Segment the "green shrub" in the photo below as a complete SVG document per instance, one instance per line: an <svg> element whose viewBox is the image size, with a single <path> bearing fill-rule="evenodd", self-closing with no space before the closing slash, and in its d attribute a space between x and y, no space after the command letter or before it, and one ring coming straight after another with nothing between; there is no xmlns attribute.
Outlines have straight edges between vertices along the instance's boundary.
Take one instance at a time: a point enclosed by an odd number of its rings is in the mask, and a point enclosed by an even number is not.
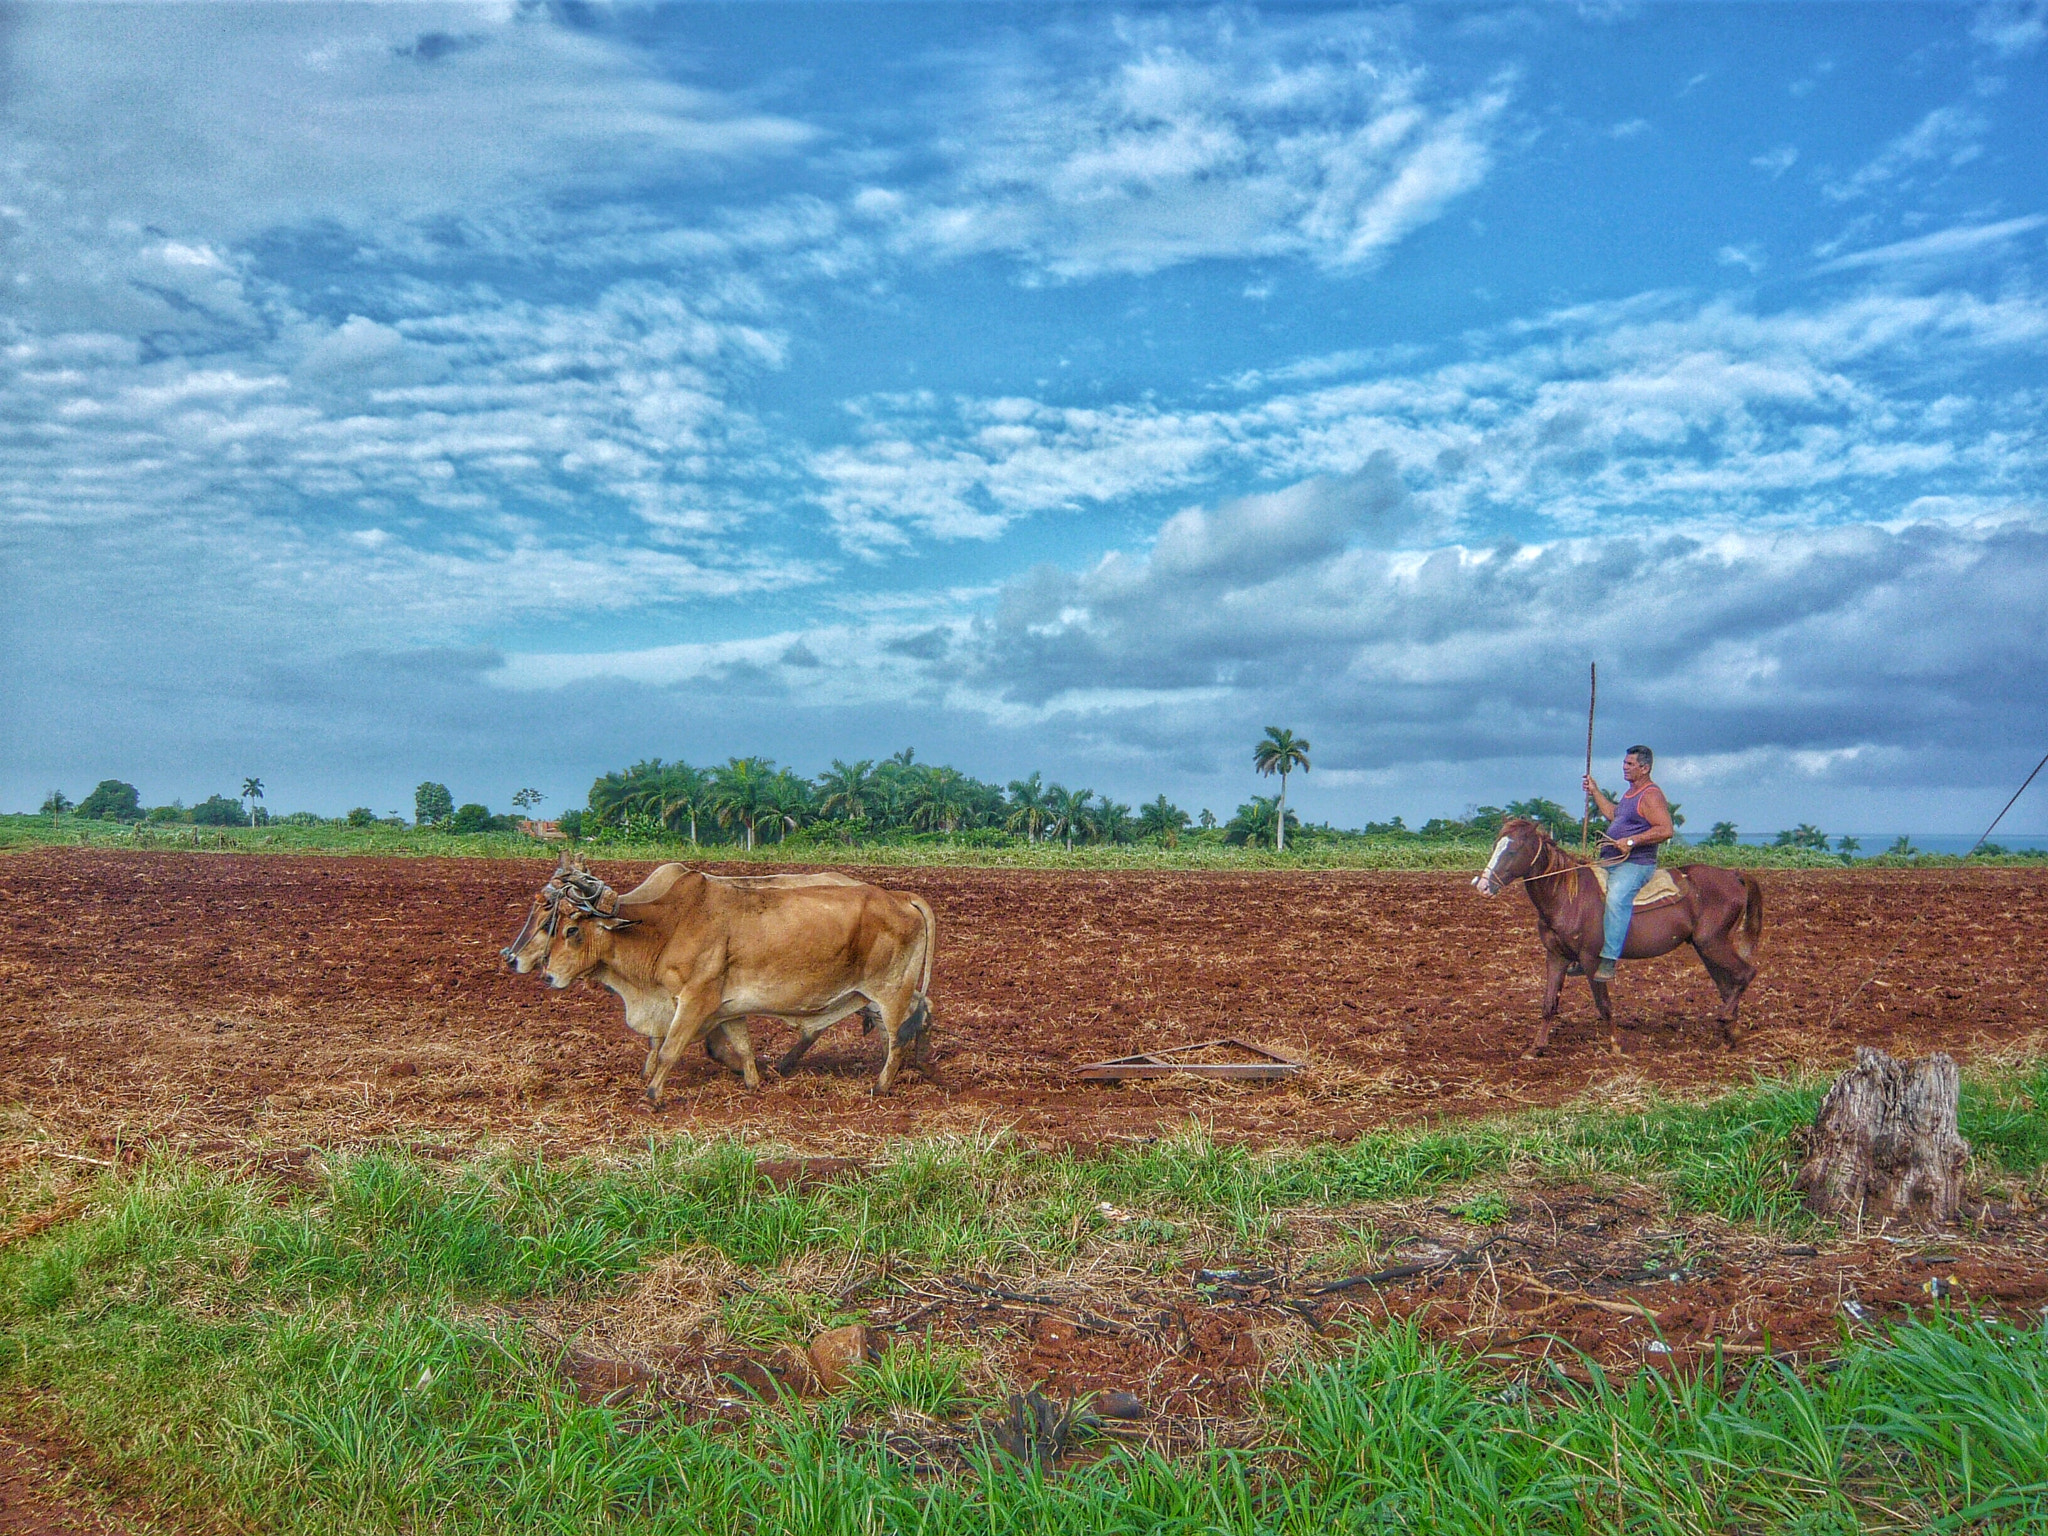
<svg viewBox="0 0 2048 1536"><path fill-rule="evenodd" d="M448 822L447 830L459 834L472 834L493 830L497 820L484 804L468 803L456 809Z"/></svg>
<svg viewBox="0 0 2048 1536"><path fill-rule="evenodd" d="M423 827L433 826L446 821L455 814L451 793L444 784L428 781L417 786L415 797L415 817L417 824Z"/></svg>
<svg viewBox="0 0 2048 1536"><path fill-rule="evenodd" d="M239 801L229 799L215 793L192 808L191 819L194 824L206 826L245 826L249 824L248 813Z"/></svg>
<svg viewBox="0 0 2048 1536"><path fill-rule="evenodd" d="M378 819L375 812L367 807L355 807L347 813L346 821L350 827L365 828L377 825Z"/></svg>
<svg viewBox="0 0 2048 1536"><path fill-rule="evenodd" d="M110 779L100 782L77 808L77 814L85 818L132 822L140 820L143 814L138 791L132 784Z"/></svg>

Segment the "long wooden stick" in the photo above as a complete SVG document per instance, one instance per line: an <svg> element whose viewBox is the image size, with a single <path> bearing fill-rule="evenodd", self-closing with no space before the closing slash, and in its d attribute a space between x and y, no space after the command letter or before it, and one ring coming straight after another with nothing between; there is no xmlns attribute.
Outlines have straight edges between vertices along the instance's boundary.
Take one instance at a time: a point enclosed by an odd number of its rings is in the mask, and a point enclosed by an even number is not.
<svg viewBox="0 0 2048 1536"><path fill-rule="evenodd" d="M1595 710L1597 702L1597 663L1590 663L1590 678L1588 722L1586 754L1586 777L1590 780L1592 773ZM1588 855L1590 818L1592 795L1587 791L1582 814L1582 830L1581 849L1582 857Z"/></svg>

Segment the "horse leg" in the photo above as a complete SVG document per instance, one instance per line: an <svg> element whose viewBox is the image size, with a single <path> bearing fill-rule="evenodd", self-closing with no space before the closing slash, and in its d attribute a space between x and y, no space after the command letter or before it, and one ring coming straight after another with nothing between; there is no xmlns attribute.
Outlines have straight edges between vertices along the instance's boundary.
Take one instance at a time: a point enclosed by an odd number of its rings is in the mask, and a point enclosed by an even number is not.
<svg viewBox="0 0 2048 1536"><path fill-rule="evenodd" d="M1549 1036L1559 1010L1563 978L1569 957L1561 948L1546 945L1546 978L1541 1019L1533 1042L1523 1053L1524 1060L1542 1056L1547 1050Z"/></svg>
<svg viewBox="0 0 2048 1536"><path fill-rule="evenodd" d="M1587 967L1590 986L1595 1004L1601 1020L1607 1029L1611 1053L1619 1057L1625 1053L1615 1029L1608 985L1594 974L1597 964L1597 960Z"/></svg>
<svg viewBox="0 0 2048 1536"><path fill-rule="evenodd" d="M1732 1048L1744 1035L1739 1022L1739 1009L1741 998L1756 974L1757 968L1753 961L1745 958L1730 935L1696 938L1694 946L1720 993L1722 1005L1716 1020L1721 1026L1725 1047Z"/></svg>

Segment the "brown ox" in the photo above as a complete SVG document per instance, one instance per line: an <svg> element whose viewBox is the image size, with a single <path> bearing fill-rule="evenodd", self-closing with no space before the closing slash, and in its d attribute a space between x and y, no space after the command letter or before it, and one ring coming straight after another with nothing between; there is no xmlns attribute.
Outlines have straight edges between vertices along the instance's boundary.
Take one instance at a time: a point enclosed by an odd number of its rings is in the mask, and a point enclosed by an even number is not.
<svg viewBox="0 0 2048 1536"><path fill-rule="evenodd" d="M544 973L556 989L599 974L635 1009L631 990L648 1010L655 998L673 998L673 1008L654 1040L646 1068L648 1102L659 1105L668 1075L687 1048L725 1025L748 1087L760 1084L749 1041L730 1027L756 1013L796 1025L800 1039L785 1061L793 1061L818 1033L838 1020L872 1009L884 1028L886 1055L874 1092L891 1087L907 1050L919 1046L930 1019L928 992L936 925L930 907L916 896L835 878L801 885L710 877L675 866L644 883L630 907L606 887L593 897L582 882L550 881L564 888L552 901Z"/></svg>
<svg viewBox="0 0 2048 1536"><path fill-rule="evenodd" d="M544 963L553 929L552 919L563 898L582 899L632 918L632 908L659 899L688 868L675 862L660 865L635 889L618 896L572 854L564 853L553 876L534 901L519 935L499 953L508 968L525 975ZM621 999L628 1028L650 1040L643 1080L653 1073L658 1043L674 1013L676 998L656 987L644 987L602 965L584 979L611 991ZM706 1055L744 1077L743 1062L752 1058L751 1038L744 1018L720 1024L704 1040ZM851 877L834 872L704 877L740 888L766 888L861 884ZM777 1072L788 1073L822 1033L841 1020L833 1019L800 1027L797 1040L777 1064ZM878 1016L871 1006L858 1009L864 1034L872 1030ZM920 1053L929 1047L922 1034L918 1042Z"/></svg>

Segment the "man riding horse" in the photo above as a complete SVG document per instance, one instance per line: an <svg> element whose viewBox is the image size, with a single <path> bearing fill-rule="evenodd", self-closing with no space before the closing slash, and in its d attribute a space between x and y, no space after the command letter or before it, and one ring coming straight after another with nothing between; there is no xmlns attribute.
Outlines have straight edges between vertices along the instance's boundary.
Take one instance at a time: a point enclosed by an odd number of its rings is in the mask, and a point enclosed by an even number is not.
<svg viewBox="0 0 2048 1536"><path fill-rule="evenodd" d="M1610 823L1602 838L1602 862L1608 865L1602 943L1596 977L1601 980L1613 980L1626 941L1636 895L1658 870L1658 845L1672 838L1675 830L1670 807L1663 791L1650 780L1654 756L1651 747L1639 744L1627 749L1621 769L1629 787L1617 800L1610 799L1589 774L1584 779L1584 789Z"/></svg>

